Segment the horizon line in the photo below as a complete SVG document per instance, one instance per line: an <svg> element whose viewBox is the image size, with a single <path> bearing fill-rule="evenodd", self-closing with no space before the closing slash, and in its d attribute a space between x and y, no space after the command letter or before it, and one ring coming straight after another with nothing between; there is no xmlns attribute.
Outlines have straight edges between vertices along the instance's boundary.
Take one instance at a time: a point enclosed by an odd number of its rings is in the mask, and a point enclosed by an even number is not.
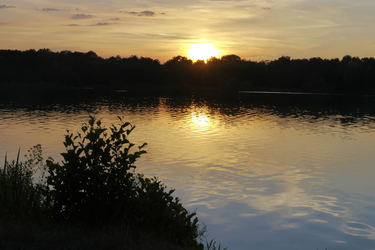
<svg viewBox="0 0 375 250"><path fill-rule="evenodd" d="M104 56L98 55L98 53L93 50L84 51L72 50L53 50L49 48L37 48L39 49L32 48L21 50L23 49L6 49L2 48L0 51L18 51L22 52L31 51L36 51L36 52L45 50L54 53L70 52L73 53L80 53L84 54L93 53L98 57L105 59L120 57L121 59L125 59L135 57L139 59L143 58L147 59L151 59L160 63L163 64L173 59L178 57L185 58L195 63L200 61L206 63L212 59L216 59L220 60L224 57L229 56L235 56L240 58L240 60L259 63L263 62L267 63L268 62L276 61L283 58L291 60L307 60L311 59L334 60L341 60L346 57L362 59L375 59L375 57L371 56L360 57L358 56L354 56L347 54L342 56L341 58L337 57L332 58L316 56L299 58L294 58L290 56L286 55L282 55L271 60L267 59L268 60L256 60L248 59L239 55L235 54L226 54L219 57L212 57L206 60L202 60L198 59L197 60L187 57L189 56L178 55L174 56L167 60L162 63L159 58L155 58L147 56L130 55L126 56L116 55L108 56Z"/></svg>

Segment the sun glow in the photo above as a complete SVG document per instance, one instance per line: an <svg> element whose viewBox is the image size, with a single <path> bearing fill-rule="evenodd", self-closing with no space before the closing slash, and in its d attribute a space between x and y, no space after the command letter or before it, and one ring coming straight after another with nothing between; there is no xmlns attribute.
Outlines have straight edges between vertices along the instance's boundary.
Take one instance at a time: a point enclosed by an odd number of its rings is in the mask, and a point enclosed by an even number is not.
<svg viewBox="0 0 375 250"><path fill-rule="evenodd" d="M214 118L210 112L209 108L205 106L201 107L198 107L193 105L191 108L190 118L186 121L189 125L193 132L201 134L205 134L211 132L215 130L217 126L217 122Z"/></svg>
<svg viewBox="0 0 375 250"><path fill-rule="evenodd" d="M188 57L193 60L202 60L206 61L209 59L213 57L218 57L220 53L220 51L213 46L215 45L208 43L200 43L198 44L194 44L190 45L190 48L188 52Z"/></svg>
<svg viewBox="0 0 375 250"><path fill-rule="evenodd" d="M199 113L193 112L191 115L191 121L194 126L201 129L204 128L208 128L210 125L210 120L209 116L208 116L204 113Z"/></svg>

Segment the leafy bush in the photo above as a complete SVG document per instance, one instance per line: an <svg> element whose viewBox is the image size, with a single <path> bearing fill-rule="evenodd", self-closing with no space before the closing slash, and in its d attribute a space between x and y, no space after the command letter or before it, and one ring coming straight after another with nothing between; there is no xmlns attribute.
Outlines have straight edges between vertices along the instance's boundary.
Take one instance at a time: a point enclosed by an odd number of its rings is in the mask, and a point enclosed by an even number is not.
<svg viewBox="0 0 375 250"><path fill-rule="evenodd" d="M67 152L62 153L63 161L58 164L51 159L47 160L48 175L47 182L50 188L50 196L53 215L56 220L74 223L79 222L88 225L100 226L115 223L132 229L152 232L163 236L180 245L185 246L203 247L196 241L199 235L198 228L198 220L195 213L190 213L183 207L178 198L172 196L173 190L167 191L167 187L155 178L147 178L142 175L135 173L135 162L143 154L147 152L142 149L147 145L145 143L137 148L128 139L129 134L133 131L134 127L130 123L120 120L120 125L113 125L108 128L103 127L101 121L90 116L90 120L81 127L81 131L75 134L68 132L65 136L64 144Z"/></svg>
<svg viewBox="0 0 375 250"><path fill-rule="evenodd" d="M131 213L135 208L133 207L135 196L135 176L133 170L135 169L134 162L144 151L136 151L133 153L129 152L134 145L128 141L127 137L134 128L128 123L123 123L118 127L114 125L109 129L102 127L101 121L97 121L92 116L88 123L83 125L80 132L75 135L69 132L65 137L64 145L67 151L61 154L64 160L60 163L55 163L52 159L47 160L47 164L49 175L47 179L48 184L52 187L51 193L52 197L54 214L57 219L68 221L79 221L96 224L105 222L109 220L123 221L125 218L119 216ZM142 145L139 150L144 146Z"/></svg>
<svg viewBox="0 0 375 250"><path fill-rule="evenodd" d="M89 234L107 235L102 239L98 239L98 244L104 247L108 241L120 247L124 246L148 249L145 239L158 249L203 249L202 238L203 232L199 232L197 215L185 209L178 198L173 197L174 190L169 189L155 177L149 178L135 172L135 162L143 154L147 152L143 150L146 144L137 147L127 139L135 127L120 119L120 124L105 128L100 121L91 116L88 123L83 124L80 132L75 134L68 132L65 137L66 152L62 153L63 161L59 163L50 158L44 163L41 146L37 145L29 150L25 161L19 161L19 151L16 161L8 162L6 158L4 165L0 170L0 248L20 243L20 235L28 235L23 241L27 240L27 246L35 242L45 241L45 234L49 232L58 235L51 238L47 245L57 244L63 249L71 249L60 242L65 238L69 241L67 235L75 235L83 241L74 243L77 248L81 243L85 245L85 239L91 242ZM211 242L204 247L208 249L216 249L216 245ZM40 233L29 234L30 228Z"/></svg>
<svg viewBox="0 0 375 250"><path fill-rule="evenodd" d="M177 244L191 246L197 243L197 239L201 234L198 229L198 219L195 213L189 213L182 205L177 197L175 199L172 195L175 190L166 191L167 187L159 181L156 177L152 178L146 178L139 174L136 179L140 182L137 188L137 223L141 224L149 228L153 228L155 233L174 240Z"/></svg>

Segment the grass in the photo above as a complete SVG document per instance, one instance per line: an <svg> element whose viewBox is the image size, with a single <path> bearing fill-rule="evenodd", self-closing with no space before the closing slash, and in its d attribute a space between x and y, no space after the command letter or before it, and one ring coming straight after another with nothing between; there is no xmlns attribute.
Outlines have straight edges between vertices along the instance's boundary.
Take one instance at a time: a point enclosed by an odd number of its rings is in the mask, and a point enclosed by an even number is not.
<svg viewBox="0 0 375 250"><path fill-rule="evenodd" d="M0 225L0 249L7 250L19 250L23 249L48 250L52 249L61 250L75 249L88 250L97 249L101 250L110 249L116 250L125 249L182 249L200 249L195 247L183 247L176 244L167 239L164 239L151 233L143 232L135 232L128 229L114 226L109 226L101 228L93 228L80 226L48 224L40 224L24 222L14 222Z"/></svg>
<svg viewBox="0 0 375 250"><path fill-rule="evenodd" d="M109 226L102 228L96 228L68 225L63 225L24 221L17 221L9 222L4 223L0 223L0 249L5 250L48 250L52 249L59 250L74 250L72 249L89 250L95 249L102 250L121 250L126 249L133 250L146 250L150 249L161 250L177 249L175 250L189 250L202 249L195 247L186 247L180 246L168 240L149 232L135 232L127 228ZM214 240L203 239L204 250L226 250L221 245Z"/></svg>

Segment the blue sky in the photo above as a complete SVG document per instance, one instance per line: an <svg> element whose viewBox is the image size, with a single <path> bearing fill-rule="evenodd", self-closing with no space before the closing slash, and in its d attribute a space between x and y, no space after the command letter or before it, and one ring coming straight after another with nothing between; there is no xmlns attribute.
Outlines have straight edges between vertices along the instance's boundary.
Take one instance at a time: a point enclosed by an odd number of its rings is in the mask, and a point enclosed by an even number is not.
<svg viewBox="0 0 375 250"><path fill-rule="evenodd" d="M341 57L347 54L360 57L375 56L375 31L373 27L375 22L375 1L371 0L243 0L159 0L155 1L147 0L111 0L107 1L87 0L70 0L66 1L48 0L8 0L0 1L0 49L10 49L49 48L53 50L72 50L85 51L92 50L105 57L114 55L127 56L133 55L148 56L164 61L176 55L187 55L192 44L202 43L211 43L224 54L236 54L244 58L255 60L267 60L286 55L296 58L313 57L317 56L326 58Z"/></svg>

